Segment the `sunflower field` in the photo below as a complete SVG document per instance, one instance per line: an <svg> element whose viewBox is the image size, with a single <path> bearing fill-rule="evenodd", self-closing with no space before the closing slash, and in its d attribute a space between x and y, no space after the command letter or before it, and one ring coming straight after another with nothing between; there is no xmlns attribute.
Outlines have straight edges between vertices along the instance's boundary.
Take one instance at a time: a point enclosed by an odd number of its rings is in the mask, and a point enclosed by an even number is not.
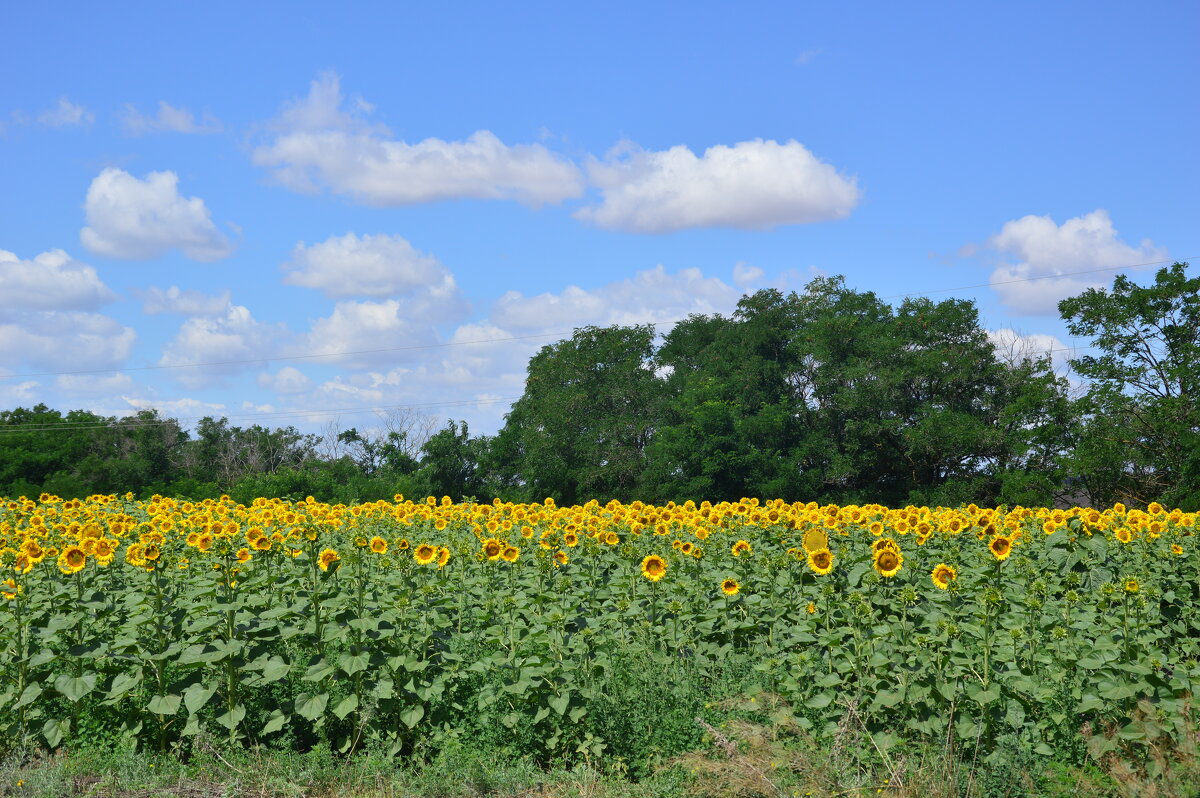
<svg viewBox="0 0 1200 798"><path fill-rule="evenodd" d="M51 748L98 736L157 751L185 747L199 735L250 744L418 755L462 739L481 741L549 761L614 758L633 763L679 752L700 739L696 716L712 717L721 700L752 688L779 697L797 725L818 740L833 739L851 714L884 752L900 744L955 745L971 756L988 756L1004 745L1071 761L1180 734L1187 719L1200 644L1197 515L1161 507L1090 509L840 506L753 500L698 505L453 503L449 498L342 506L261 498L246 506L225 498L198 502L99 495L74 501L45 496L0 502L0 740L39 738Z"/></svg>

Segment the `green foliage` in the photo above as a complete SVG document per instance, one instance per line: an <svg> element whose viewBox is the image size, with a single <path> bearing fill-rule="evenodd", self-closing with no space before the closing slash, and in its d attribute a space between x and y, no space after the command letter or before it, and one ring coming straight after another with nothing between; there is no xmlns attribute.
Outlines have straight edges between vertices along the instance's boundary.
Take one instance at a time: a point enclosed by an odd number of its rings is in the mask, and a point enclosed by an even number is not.
<svg viewBox="0 0 1200 798"><path fill-rule="evenodd" d="M1176 263L1157 272L1153 285L1140 287L1123 275L1116 276L1111 290L1093 289L1060 303L1059 309L1072 335L1089 337L1102 354L1083 356L1070 361L1076 371L1091 382L1088 393L1079 404L1084 421L1070 462L1078 484L1094 502L1107 503L1122 500L1140 505L1155 499L1186 507L1200 506L1200 315L1200 277L1186 278L1186 264Z"/></svg>

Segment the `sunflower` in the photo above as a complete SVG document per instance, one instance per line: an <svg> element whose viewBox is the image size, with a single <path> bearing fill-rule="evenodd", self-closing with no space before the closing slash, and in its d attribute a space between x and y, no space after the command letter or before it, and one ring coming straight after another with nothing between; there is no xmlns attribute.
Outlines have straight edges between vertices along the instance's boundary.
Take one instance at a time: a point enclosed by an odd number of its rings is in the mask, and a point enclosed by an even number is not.
<svg viewBox="0 0 1200 798"><path fill-rule="evenodd" d="M680 544L679 549L682 554L689 555L691 554L695 547L691 542L685 541Z"/></svg>
<svg viewBox="0 0 1200 798"><path fill-rule="evenodd" d="M507 562L512 563L516 562L520 555L520 551L518 547L510 545L504 547L500 557Z"/></svg>
<svg viewBox="0 0 1200 798"><path fill-rule="evenodd" d="M270 551L273 545L273 541L269 538L264 536L255 539L252 545L254 550L259 551Z"/></svg>
<svg viewBox="0 0 1200 798"><path fill-rule="evenodd" d="M410 545L409 541L405 538L400 538L396 543L397 548L400 550L405 550L409 549Z"/></svg>
<svg viewBox="0 0 1200 798"><path fill-rule="evenodd" d="M1120 543L1127 544L1131 542L1133 535L1132 531L1129 527L1122 526L1115 531L1115 536Z"/></svg>
<svg viewBox="0 0 1200 798"><path fill-rule="evenodd" d="M721 591L727 596L732 596L737 595L740 590L740 584L734 579L725 579L721 584Z"/></svg>
<svg viewBox="0 0 1200 798"><path fill-rule="evenodd" d="M563 535L563 542L566 547L575 547L578 543L579 539L577 534L574 532L568 532Z"/></svg>
<svg viewBox="0 0 1200 798"><path fill-rule="evenodd" d="M1183 555L1184 551L1183 547L1177 544L1172 544L1171 549L1172 553L1176 555Z"/></svg>
<svg viewBox="0 0 1200 798"><path fill-rule="evenodd" d="M667 563L663 558L657 555L649 555L643 559L640 567L642 575L651 581L656 582L664 577L667 567Z"/></svg>
<svg viewBox="0 0 1200 798"><path fill-rule="evenodd" d="M438 549L436 561L439 569L444 568L447 563L449 562L451 555L450 549L446 547L439 547Z"/></svg>
<svg viewBox="0 0 1200 798"><path fill-rule="evenodd" d="M830 550L826 546L818 549L809 551L807 557L807 562L810 569L815 573L819 575L827 575L833 570L833 556Z"/></svg>
<svg viewBox="0 0 1200 798"><path fill-rule="evenodd" d="M817 609L815 603L809 602L806 608L806 612L811 615L816 613Z"/></svg>
<svg viewBox="0 0 1200 798"><path fill-rule="evenodd" d="M21 553L16 556L13 567L21 575L29 573L32 569L34 562L27 554Z"/></svg>
<svg viewBox="0 0 1200 798"><path fill-rule="evenodd" d="M888 547L880 550L876 555L874 559L874 568L881 576L889 578L895 576L901 569L903 561L903 556L898 549Z"/></svg>
<svg viewBox="0 0 1200 798"><path fill-rule="evenodd" d="M429 544L419 544L413 551L413 555L416 562L420 565L426 565L434 561L437 555L437 548Z"/></svg>
<svg viewBox="0 0 1200 798"><path fill-rule="evenodd" d="M497 538L487 538L483 544L483 554L490 560L495 560L499 559L504 549L503 545Z"/></svg>
<svg viewBox="0 0 1200 798"><path fill-rule="evenodd" d="M747 554L752 554L752 548L750 543L744 539L740 539L731 547L731 553L735 556L739 556L744 553Z"/></svg>
<svg viewBox="0 0 1200 798"><path fill-rule="evenodd" d="M132 543L127 548L125 554L126 562L130 565L137 567L143 567L146 562L142 555L142 545L137 543Z"/></svg>
<svg viewBox="0 0 1200 798"><path fill-rule="evenodd" d="M818 527L812 527L805 532L802 539L802 545L807 552L814 552L823 549L827 549L829 544L829 538L827 533L822 529Z"/></svg>
<svg viewBox="0 0 1200 798"><path fill-rule="evenodd" d="M83 569L87 561L87 555L81 547L77 546L70 546L62 551L58 558L58 566L63 573L68 574L73 574Z"/></svg>
<svg viewBox="0 0 1200 798"><path fill-rule="evenodd" d="M336 550L328 548L321 551L318 558L318 565L322 571L328 571L331 564L340 560L340 556Z"/></svg>
<svg viewBox="0 0 1200 798"><path fill-rule="evenodd" d="M899 546L894 539L887 537L880 537L872 543L872 556L877 557L882 550L890 548L895 551L899 551Z"/></svg>
<svg viewBox="0 0 1200 798"><path fill-rule="evenodd" d="M239 563L244 563L249 561L252 557L250 550L244 546L236 552L236 557ZM146 557L148 559L155 559L148 556L148 553Z"/></svg>
<svg viewBox="0 0 1200 798"><path fill-rule="evenodd" d="M552 556L557 566L565 565L569 560L569 556L563 551L559 550Z"/></svg>
<svg viewBox="0 0 1200 798"><path fill-rule="evenodd" d="M388 544L386 540L379 536L375 536L370 541L370 548L373 553L382 555L387 553L388 548Z"/></svg>
<svg viewBox="0 0 1200 798"><path fill-rule="evenodd" d="M944 563L940 563L932 570L931 577L934 585L939 589L944 590L948 589L950 582L955 580L957 577L956 569Z"/></svg>
<svg viewBox="0 0 1200 798"><path fill-rule="evenodd" d="M1131 578L1126 578L1123 583L1123 587L1126 592L1131 594L1136 593L1140 590L1140 585L1137 579Z"/></svg>
<svg viewBox="0 0 1200 798"><path fill-rule="evenodd" d="M10 578L0 583L0 594L7 600L13 600L18 596L19 588L14 579Z"/></svg>
<svg viewBox="0 0 1200 798"><path fill-rule="evenodd" d="M996 535L989 544L989 549L998 562L1006 559L1010 556L1012 549L1012 540L1004 535Z"/></svg>
<svg viewBox="0 0 1200 798"><path fill-rule="evenodd" d="M604 535L603 542L608 545L613 546L617 545L619 541L619 536L615 532L609 531Z"/></svg>

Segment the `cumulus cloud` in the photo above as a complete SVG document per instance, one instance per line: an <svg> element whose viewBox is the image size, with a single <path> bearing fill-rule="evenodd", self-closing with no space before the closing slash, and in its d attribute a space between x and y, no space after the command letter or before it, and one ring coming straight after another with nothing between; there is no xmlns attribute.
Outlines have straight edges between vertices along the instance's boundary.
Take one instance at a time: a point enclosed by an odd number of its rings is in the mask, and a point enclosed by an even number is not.
<svg viewBox="0 0 1200 798"><path fill-rule="evenodd" d="M756 140L710 147L699 158L683 144L655 153L628 143L613 150L604 161L592 160L588 169L591 182L601 189L602 202L576 211L575 217L598 227L636 233L663 233L692 228L719 227L762 230L782 225L810 223L847 217L861 197L855 178L843 177L832 165L822 162L800 143Z"/></svg>
<svg viewBox="0 0 1200 798"><path fill-rule="evenodd" d="M1120 240L1107 211L1098 209L1088 214L1070 219L1058 226L1051 217L1031 215L1006 223L987 243L992 250L1015 258L1017 262L1003 264L992 271L991 282L1002 303L1013 312L1022 315L1056 315L1058 301L1110 282L1112 274L1073 274L1069 273L1114 267L1128 267L1166 259L1167 251L1145 238L1135 248Z"/></svg>
<svg viewBox="0 0 1200 798"><path fill-rule="evenodd" d="M308 334L301 339L301 346L307 352L332 355L329 360L349 368L368 368L383 363L406 361L420 358L424 353L399 348L437 344L437 337L433 325L436 320L427 313L428 309L413 308L411 304L393 299L379 302L367 301L338 301L331 315L315 320ZM331 357L342 352L364 353Z"/></svg>
<svg viewBox="0 0 1200 798"><path fill-rule="evenodd" d="M143 302L143 312L149 315L170 314L189 316L216 316L226 313L231 305L230 291L226 290L217 296L194 290L184 290L175 285L165 289L153 286L138 293Z"/></svg>
<svg viewBox="0 0 1200 798"><path fill-rule="evenodd" d="M158 410L160 417L181 420L199 419L204 416L222 416L226 410L226 405L187 398L173 400L127 396L122 396L122 400L136 410Z"/></svg>
<svg viewBox="0 0 1200 798"><path fill-rule="evenodd" d="M137 136L157 132L173 132L185 134L210 134L222 132L223 127L219 120L206 111L198 122L195 116L189 109L174 107L164 101L160 101L156 114L142 114L133 106L127 104L121 117L122 127L127 136Z"/></svg>
<svg viewBox="0 0 1200 798"><path fill-rule="evenodd" d="M987 332L987 337L996 350L998 356L1003 362L1018 363L1026 359L1037 359L1048 355L1057 363L1064 362L1071 354L1071 348L1067 346L1058 338L1052 335L1038 333L1022 334L1011 328L1003 328Z"/></svg>
<svg viewBox="0 0 1200 798"><path fill-rule="evenodd" d="M736 285L741 289L745 290L752 286L761 282L766 273L760 268L741 262L735 263L733 271L733 278Z"/></svg>
<svg viewBox="0 0 1200 798"><path fill-rule="evenodd" d="M54 108L48 110L38 115L37 119L41 124L52 127L60 127L86 125L91 124L94 120L94 115L83 106L73 103L65 97L61 97Z"/></svg>
<svg viewBox="0 0 1200 798"><path fill-rule="evenodd" d="M204 201L196 197L185 198L178 193L178 176L170 171L150 172L143 181L118 168L106 168L94 179L88 191L84 207L87 224L81 231L81 241L91 251L108 257L142 260L160 256L172 249L178 249L193 260L212 261L228 256L232 250L230 242L214 225Z"/></svg>
<svg viewBox="0 0 1200 798"><path fill-rule="evenodd" d="M57 249L42 253L30 260L19 259L12 251L0 250L0 308L10 308L16 310L91 310L117 298L102 281L93 267L74 260L63 250Z"/></svg>
<svg viewBox="0 0 1200 798"><path fill-rule="evenodd" d="M127 358L136 339L134 330L122 325L112 318L99 314L72 310L24 311L0 311L0 358L9 363L25 362L36 368L47 370L85 370L115 367Z"/></svg>
<svg viewBox="0 0 1200 798"><path fill-rule="evenodd" d="M649 320L671 323L693 313L712 313L732 310L741 296L741 291L714 277L705 277L699 269L688 268L670 275L661 264L654 268L639 272L632 278L607 284L591 291L571 285L559 293L544 293L530 298L512 290L500 298L490 314L491 321L505 329L522 331L541 330L566 330L585 325L638 324Z"/></svg>
<svg viewBox="0 0 1200 798"><path fill-rule="evenodd" d="M135 387L134 382L129 375L119 373L110 375L60 375L55 378L55 387L61 392L70 396L86 397L97 396L109 397L132 391Z"/></svg>
<svg viewBox="0 0 1200 798"><path fill-rule="evenodd" d="M225 376L244 369L251 364L242 362L275 355L286 332L282 326L266 324L255 320L247 307L232 304L221 316L195 316L184 321L176 335L167 343L159 360L159 365L176 366L197 363L213 363L218 365L177 369L172 372L185 387L193 389L207 387Z"/></svg>
<svg viewBox="0 0 1200 798"><path fill-rule="evenodd" d="M419 252L404 237L388 235L365 235L361 237L349 233L309 246L301 241L293 250L291 262L284 264L286 283L318 289L328 297L339 298L354 296L382 297L427 291L446 296L453 296L458 292L453 276L434 256Z"/></svg>
<svg viewBox="0 0 1200 798"><path fill-rule="evenodd" d="M583 176L574 164L539 144L507 145L488 130L479 130L461 142L430 138L411 144L394 138L387 128L366 120L372 108L361 100L348 109L343 104L338 77L326 73L313 81L308 97L286 107L275 124L276 138L253 151L254 164L268 168L278 182L296 191L314 193L322 187L368 205L390 207L458 198L509 199L534 207L580 195L583 189Z"/></svg>
<svg viewBox="0 0 1200 798"><path fill-rule="evenodd" d="M270 389L282 394L293 394L302 393L310 389L312 382L307 376L294 367L285 366L273 374L264 372L258 375L257 382L260 387Z"/></svg>

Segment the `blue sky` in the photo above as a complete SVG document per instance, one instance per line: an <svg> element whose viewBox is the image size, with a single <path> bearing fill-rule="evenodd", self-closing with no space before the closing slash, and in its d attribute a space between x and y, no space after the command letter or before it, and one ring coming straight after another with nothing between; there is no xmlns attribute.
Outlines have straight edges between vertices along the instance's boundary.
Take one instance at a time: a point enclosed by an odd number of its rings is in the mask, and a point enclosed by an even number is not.
<svg viewBox="0 0 1200 798"><path fill-rule="evenodd" d="M817 274L844 274L850 286L888 296L923 291L974 299L998 344L1062 350L1073 344L1053 308L1059 298L1111 281L1114 271L1054 276L1199 255L1197 61L1191 39L1200 24L1196 3L812 4L787 3L357 4L18 4L6 10L7 45L0 53L0 407L45 403L118 415L153 406L172 416L228 415L236 424L372 426L380 409L413 407L493 432L522 388L527 357L578 325L670 321L695 313L730 312L743 292L771 286L797 290Z"/></svg>

